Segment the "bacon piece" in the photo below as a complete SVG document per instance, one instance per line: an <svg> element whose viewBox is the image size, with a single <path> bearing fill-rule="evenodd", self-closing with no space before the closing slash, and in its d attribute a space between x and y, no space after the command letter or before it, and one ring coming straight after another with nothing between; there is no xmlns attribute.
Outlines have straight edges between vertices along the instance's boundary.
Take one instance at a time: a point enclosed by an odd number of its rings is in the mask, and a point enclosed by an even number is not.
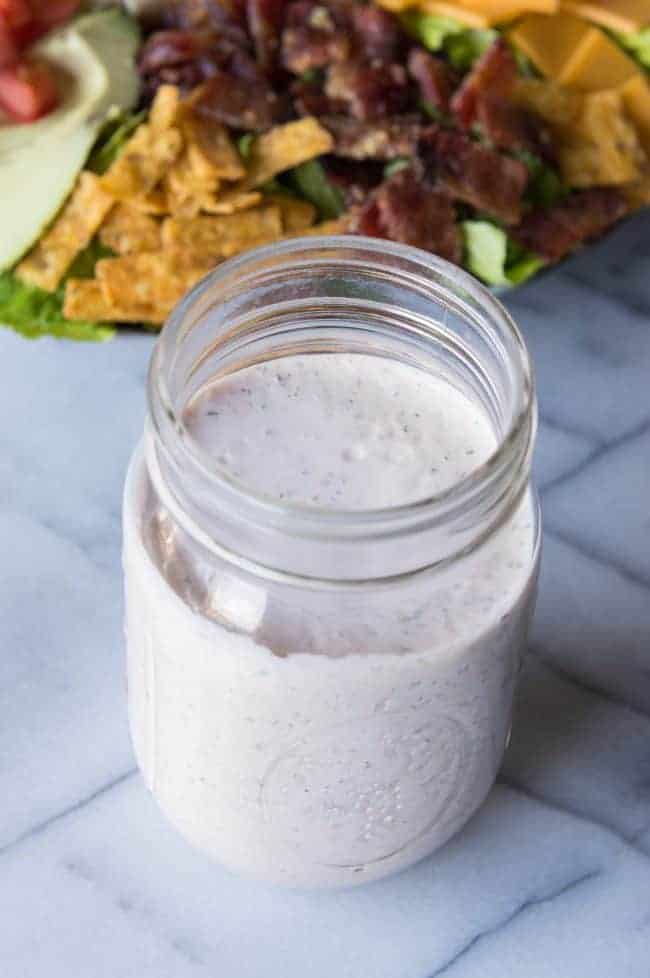
<svg viewBox="0 0 650 978"><path fill-rule="evenodd" d="M320 122L333 134L335 141L335 155L356 160L375 159L388 161L400 157L407 157L415 154L423 128L421 120L416 115L403 115L375 121L365 122L343 116L322 116Z"/></svg>
<svg viewBox="0 0 650 978"><path fill-rule="evenodd" d="M337 157L328 157L322 161L329 183L335 186L343 193L346 209L365 202L370 194L382 181L384 164L378 161L365 161L361 162Z"/></svg>
<svg viewBox="0 0 650 978"><path fill-rule="evenodd" d="M299 75L313 68L322 68L334 63L344 61L349 53L349 27L338 10L309 0L297 0L288 7L281 43L283 65L288 71Z"/></svg>
<svg viewBox="0 0 650 978"><path fill-rule="evenodd" d="M623 195L617 188L596 187L574 192L564 200L548 208L538 208L529 213L518 227L514 228L511 233L515 240L528 250L555 262L574 250L584 242L600 235L619 219L625 215L628 209Z"/></svg>
<svg viewBox="0 0 650 978"><path fill-rule="evenodd" d="M353 24L359 51L367 60L393 61L397 62L401 61L407 46L408 40L396 17L387 11L370 4L354 7L352 14Z"/></svg>
<svg viewBox="0 0 650 978"><path fill-rule="evenodd" d="M418 177L414 170L408 169L400 172L382 184L371 196L366 204L353 214L351 228L356 233L381 237L418 247L457 263L461 260L462 254L461 238L452 201L442 190L434 188Z"/></svg>
<svg viewBox="0 0 650 978"><path fill-rule="evenodd" d="M295 79L290 86L290 92L295 112L302 116L308 115L317 117L328 116L335 116L346 112L347 104L344 100L331 98L324 93L320 84L305 81L301 79Z"/></svg>
<svg viewBox="0 0 650 978"><path fill-rule="evenodd" d="M269 86L258 82L252 82L221 70L217 69L214 75L203 84L194 104L197 113L236 129L250 131L260 131L270 128L282 115L281 102Z"/></svg>
<svg viewBox="0 0 650 978"><path fill-rule="evenodd" d="M483 133L495 147L512 151L527 150L550 162L554 159L551 134L549 128L542 120L521 108L508 99L487 94L482 96L477 100L475 122Z"/></svg>
<svg viewBox="0 0 650 978"><path fill-rule="evenodd" d="M253 40L258 63L266 73L273 73L277 64L280 47L280 34L285 11L285 0L246 0L246 13L249 32Z"/></svg>
<svg viewBox="0 0 650 978"><path fill-rule="evenodd" d="M452 196L488 213L507 224L515 224L520 220L522 196L528 181L528 171L524 164L477 143L461 132L430 127L420 140L419 151L425 166L432 169L438 181L444 185Z"/></svg>
<svg viewBox="0 0 650 978"><path fill-rule="evenodd" d="M451 108L463 127L470 128L476 120L477 102L482 95L488 94L492 96L507 97L514 87L518 73L515 58L507 43L503 38L498 38L478 60L467 75L451 100Z"/></svg>
<svg viewBox="0 0 650 978"><path fill-rule="evenodd" d="M456 80L455 72L442 59L435 57L420 47L413 47L409 53L407 65L409 75L414 79L419 88L421 99L443 112L447 111Z"/></svg>
<svg viewBox="0 0 650 978"><path fill-rule="evenodd" d="M400 113L406 109L410 100L410 94L406 72L402 65L391 63L354 61L343 64L334 64L328 70L325 86L325 93L331 97L348 101L350 114L359 120L383 119L388 116Z"/></svg>

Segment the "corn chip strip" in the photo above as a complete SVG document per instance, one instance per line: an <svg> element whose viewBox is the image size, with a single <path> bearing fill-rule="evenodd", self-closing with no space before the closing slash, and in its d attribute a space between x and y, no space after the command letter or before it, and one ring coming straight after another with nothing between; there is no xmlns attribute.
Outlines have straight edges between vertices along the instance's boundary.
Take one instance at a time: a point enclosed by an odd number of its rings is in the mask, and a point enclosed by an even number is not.
<svg viewBox="0 0 650 978"><path fill-rule="evenodd" d="M161 237L160 224L153 218L127 204L121 203L115 206L108 216L100 230L99 234L101 242L119 255L145 251L156 251L160 249L161 243Z"/></svg>
<svg viewBox="0 0 650 978"><path fill-rule="evenodd" d="M100 284L106 300L117 308L144 307L171 309L190 288L203 277L215 262L195 259L186 260L186 257L169 250L164 252L144 253L100 260L96 267L96 277Z"/></svg>
<svg viewBox="0 0 650 978"><path fill-rule="evenodd" d="M94 279L70 279L66 284L63 312L66 318L72 320L85 320L95 322L145 322L157 324L164 322L167 312L149 305L139 305L129 304L119 308L107 301L100 283Z"/></svg>
<svg viewBox="0 0 650 978"><path fill-rule="evenodd" d="M262 201L262 194L258 191L240 191L235 189L219 194L206 194L201 199L201 209L209 214L222 215L230 215L257 205Z"/></svg>
<svg viewBox="0 0 650 978"><path fill-rule="evenodd" d="M163 222L162 236L163 248L172 249L195 256L199 260L207 261L219 257L226 257L263 241L280 237L282 233L282 222L280 209L276 206L267 206L230 215L210 217L203 216L190 220L170 218Z"/></svg>
<svg viewBox="0 0 650 978"><path fill-rule="evenodd" d="M149 115L149 125L152 131L157 134L169 129L177 124L180 105L180 91L176 86L168 85L162 85L157 91Z"/></svg>
<svg viewBox="0 0 650 978"><path fill-rule="evenodd" d="M207 183L220 180L240 180L245 176L246 170L237 150L226 128L217 122L202 117L187 108L183 114L181 124L184 139L188 147L191 164L197 176Z"/></svg>
<svg viewBox="0 0 650 978"><path fill-rule="evenodd" d="M299 120L280 125L257 137L252 144L250 158L246 176L240 186L241 190L261 186L278 174L297 165L329 152L333 149L334 141L330 133L313 117L306 117Z"/></svg>
<svg viewBox="0 0 650 978"><path fill-rule="evenodd" d="M79 252L89 244L114 202L101 188L100 179L90 172L82 172L74 190L53 225L16 269L16 275L21 281L51 292L56 290L65 274Z"/></svg>
<svg viewBox="0 0 650 978"><path fill-rule="evenodd" d="M312 226L316 216L316 208L310 202L282 193L265 195L264 201L279 207L281 214L284 232L299 232Z"/></svg>
<svg viewBox="0 0 650 978"><path fill-rule="evenodd" d="M171 128L157 133L147 124L143 124L136 131L118 158L101 179L102 188L118 200L126 200L143 197L149 194L178 156L182 148L182 138L178 128Z"/></svg>

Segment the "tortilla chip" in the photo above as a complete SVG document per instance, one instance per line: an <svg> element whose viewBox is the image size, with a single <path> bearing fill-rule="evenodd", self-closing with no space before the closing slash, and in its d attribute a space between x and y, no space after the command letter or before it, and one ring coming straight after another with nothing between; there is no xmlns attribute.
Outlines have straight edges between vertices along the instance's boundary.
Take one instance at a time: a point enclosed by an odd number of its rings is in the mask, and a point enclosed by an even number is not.
<svg viewBox="0 0 650 978"><path fill-rule="evenodd" d="M191 220L170 218L163 222L162 235L163 248L174 249L194 256L200 261L207 261L220 257L227 257L240 251L266 241L278 238L282 233L282 222L280 209L276 206L266 206L226 216L201 216Z"/></svg>
<svg viewBox="0 0 650 978"><path fill-rule="evenodd" d="M646 158L634 126L626 116L621 95L612 89L585 95L580 113L559 145L558 158L563 179L572 187L583 187L624 184L640 179Z"/></svg>
<svg viewBox="0 0 650 978"><path fill-rule="evenodd" d="M16 275L21 281L51 292L55 291L75 258L90 242L115 202L103 191L100 179L94 173L82 172L72 193L53 225L16 269Z"/></svg>
<svg viewBox="0 0 650 978"><path fill-rule="evenodd" d="M94 322L129 322L162 324L166 317L166 311L146 305L137 306L132 304L118 307L107 301L100 283L94 279L69 279L66 285L63 311L66 318L72 320L82 320Z"/></svg>
<svg viewBox="0 0 650 978"><path fill-rule="evenodd" d="M176 86L168 85L162 85L158 89L151 107L149 118L149 124L152 131L157 134L169 129L177 123L180 105L180 92Z"/></svg>
<svg viewBox="0 0 650 978"><path fill-rule="evenodd" d="M99 260L96 267L96 278L100 283L104 296L108 303L119 309L125 308L148 307L169 312L182 296L207 273L214 263L179 254L171 250Z"/></svg>
<svg viewBox="0 0 650 978"><path fill-rule="evenodd" d="M128 206L144 214L156 216L162 216L168 214L169 211L166 192L162 187L156 187L146 195L129 199Z"/></svg>
<svg viewBox="0 0 650 978"><path fill-rule="evenodd" d="M288 238L300 236L328 236L349 233L349 217L346 213L337 218L321 222L307 229L285 234L284 237Z"/></svg>
<svg viewBox="0 0 650 978"><path fill-rule="evenodd" d="M101 179L102 188L118 200L127 200L148 195L154 188L182 151L182 138L179 129L173 127L157 133L147 124L143 124L136 131L118 158Z"/></svg>
<svg viewBox="0 0 650 978"><path fill-rule="evenodd" d="M314 205L307 201L294 197L289 194L278 193L265 195L264 200L279 207L280 209L284 232L299 232L312 226L316 216L316 209Z"/></svg>
<svg viewBox="0 0 650 978"><path fill-rule="evenodd" d="M159 250L161 246L161 237L160 224L153 218L127 204L121 203L115 206L108 216L100 230L99 235L102 243L120 255L138 252Z"/></svg>
<svg viewBox="0 0 650 978"><path fill-rule="evenodd" d="M262 194L258 191L241 191L235 189L219 194L205 194L201 200L201 209L209 214L222 215L230 215L255 206L262 201Z"/></svg>
<svg viewBox="0 0 650 978"><path fill-rule="evenodd" d="M646 206L650 205L650 167L647 167L643 172L640 178L636 182L620 187L629 205L631 210L636 210Z"/></svg>
<svg viewBox="0 0 650 978"><path fill-rule="evenodd" d="M261 186L280 173L295 166L331 151L334 145L334 141L330 133L313 117L305 117L273 128L257 137L252 143L247 175L240 186L246 189Z"/></svg>
<svg viewBox="0 0 650 978"><path fill-rule="evenodd" d="M581 111L584 95L571 91L551 81L533 78L523 78L518 80L513 95L514 100L524 108L535 113L553 127L562 129L571 125Z"/></svg>
<svg viewBox="0 0 650 978"><path fill-rule="evenodd" d="M187 107L183 113L181 124L182 132L188 148L191 164L196 174L206 182L222 180L240 180L246 175L246 169L226 127L215 121L203 118Z"/></svg>

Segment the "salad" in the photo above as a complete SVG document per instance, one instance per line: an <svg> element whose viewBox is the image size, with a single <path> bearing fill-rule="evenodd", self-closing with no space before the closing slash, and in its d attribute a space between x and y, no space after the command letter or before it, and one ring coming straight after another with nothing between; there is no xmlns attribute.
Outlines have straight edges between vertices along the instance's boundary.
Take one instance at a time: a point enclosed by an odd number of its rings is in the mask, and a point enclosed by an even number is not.
<svg viewBox="0 0 650 978"><path fill-rule="evenodd" d="M415 245L462 265L490 286L517 285L601 234L630 212L650 203L650 13L643 3L545 0L422 0L423 9L408 0L381 0L382 5L344 0L134 0L121 6L0 0L0 187L6 240L0 243L0 321L32 337L47 334L103 341L125 322L158 329L180 297L218 262L242 250L299 233L361 233Z"/></svg>

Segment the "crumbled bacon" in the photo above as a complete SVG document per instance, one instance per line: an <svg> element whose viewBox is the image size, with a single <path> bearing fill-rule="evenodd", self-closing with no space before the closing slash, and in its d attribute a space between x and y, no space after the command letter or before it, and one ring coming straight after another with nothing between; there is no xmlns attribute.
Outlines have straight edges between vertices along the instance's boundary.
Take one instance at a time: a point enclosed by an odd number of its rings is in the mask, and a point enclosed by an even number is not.
<svg viewBox="0 0 650 978"><path fill-rule="evenodd" d="M352 61L341 64L334 64L328 69L325 86L325 93L334 98L339 98L348 102L350 114L360 120L380 119L402 112L409 106L410 94L406 72L403 66L393 63Z"/></svg>
<svg viewBox="0 0 650 978"><path fill-rule="evenodd" d="M409 74L418 85L422 100L443 112L447 111L456 80L455 72L440 58L434 57L422 48L413 47L409 53L407 66Z"/></svg>
<svg viewBox="0 0 650 978"><path fill-rule="evenodd" d="M549 161L553 159L551 134L546 124L507 99L487 93L476 99L475 122L484 136L496 147L512 151L527 150Z"/></svg>
<svg viewBox="0 0 650 978"><path fill-rule="evenodd" d="M528 180L528 172L524 164L475 142L463 133L451 130L436 130L433 126L420 142L420 151L424 161L452 196L473 206L508 224L516 224L520 218L522 196Z"/></svg>
<svg viewBox="0 0 650 978"><path fill-rule="evenodd" d="M148 39L141 50L139 62L139 70L146 75L151 74L163 68L183 66L196 60L208 50L209 42L208 38L199 31L179 30L165 30L153 33ZM215 45L218 40L214 39Z"/></svg>
<svg viewBox="0 0 650 978"><path fill-rule="evenodd" d="M400 172L382 184L352 218L352 230L358 233L387 238L427 250L451 261L459 262L462 254L461 238L452 201L442 190L434 188L419 178L414 171L407 169Z"/></svg>
<svg viewBox="0 0 650 978"><path fill-rule="evenodd" d="M145 99L150 99L164 81L196 92L196 111L239 131L262 131L281 121L305 115L317 117L334 137L334 152L322 160L329 179L342 193L356 231L413 244L460 262L461 242L454 206L460 201L464 211L484 213L513 228L513 236L527 248L554 261L613 224L627 210L621 194L616 189L598 188L578 192L553 207L524 213L522 201L528 178L524 151L553 162L552 137L543 120L515 104L514 89L518 73L515 57L503 37L494 42L461 81L444 56L432 54L406 34L397 16L365 0L170 0L158 16L161 29L148 38L139 58ZM384 163L404 158L406 167L384 181ZM440 114L441 124L431 124L432 107Z"/></svg>
<svg viewBox="0 0 650 978"><path fill-rule="evenodd" d="M371 4L353 7L353 23L359 52L368 60L395 61L400 61L408 44L408 40L397 19L388 12Z"/></svg>
<svg viewBox="0 0 650 978"><path fill-rule="evenodd" d="M324 116L319 120L334 135L336 155L346 158L358 160L372 159L383 160L412 156L416 151L423 128L420 118L414 115L405 115L374 121L366 122L342 116Z"/></svg>
<svg viewBox="0 0 650 978"><path fill-rule="evenodd" d="M281 115L281 102L269 86L237 78L218 69L213 76L204 83L195 100L195 110L200 114L238 130L259 131L269 128Z"/></svg>
<svg viewBox="0 0 650 978"><path fill-rule="evenodd" d="M205 31L215 31L235 42L245 46L249 44L246 29L246 0L178 0L165 5L162 11L162 20L167 26Z"/></svg>
<svg viewBox="0 0 650 978"><path fill-rule="evenodd" d="M349 26L337 10L311 0L295 0L287 9L284 29L282 35L282 63L287 70L298 75L315 68L323 68L333 63L344 61L349 53Z"/></svg>
<svg viewBox="0 0 650 978"><path fill-rule="evenodd" d="M297 79L289 86L295 112L301 116L309 115L317 117L342 114L346 112L347 104L344 100L331 98L324 93L320 84Z"/></svg>
<svg viewBox="0 0 650 978"><path fill-rule="evenodd" d="M554 262L565 256L587 240L599 236L626 213L627 205L622 193L614 187L595 187L573 193L564 200L548 208L538 208L529 213L517 228L513 228L512 235L525 248Z"/></svg>
<svg viewBox="0 0 650 978"><path fill-rule="evenodd" d="M380 184L383 178L383 164L378 161L365 161L361 162L329 156L323 162L329 183L338 188L343 195L346 208L363 203L374 188Z"/></svg>
<svg viewBox="0 0 650 978"><path fill-rule="evenodd" d="M276 67L280 45L280 33L284 16L285 0L246 0L246 13L249 32L253 40L258 61L265 72L272 73Z"/></svg>
<svg viewBox="0 0 650 978"><path fill-rule="evenodd" d="M477 102L482 95L488 92L491 96L506 97L511 93L517 78L517 66L514 56L507 43L503 38L498 38L478 60L467 75L451 100L451 110L464 128L470 128L476 121Z"/></svg>

